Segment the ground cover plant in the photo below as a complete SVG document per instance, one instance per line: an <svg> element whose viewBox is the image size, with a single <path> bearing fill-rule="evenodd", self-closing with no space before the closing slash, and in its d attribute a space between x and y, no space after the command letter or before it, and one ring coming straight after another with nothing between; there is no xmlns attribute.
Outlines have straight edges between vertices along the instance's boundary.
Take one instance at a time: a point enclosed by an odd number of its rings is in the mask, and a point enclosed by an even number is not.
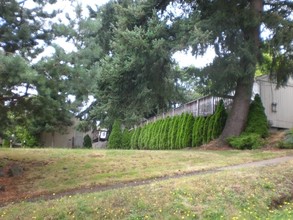
<svg viewBox="0 0 293 220"><path fill-rule="evenodd" d="M143 186L125 188L81 195L69 196L59 199L48 201L40 201L35 203L25 202L13 204L0 208L0 218L7 219L111 219L293 219L293 193L292 189L293 177L293 160L289 161L278 165L263 167L254 167L237 169L182 178L156 182ZM239 157L243 152L225 152L224 154L234 154L235 157ZM207 153L204 159L208 159Z"/></svg>
<svg viewBox="0 0 293 220"><path fill-rule="evenodd" d="M168 176L230 165L237 164L281 156L285 155L287 151L196 151L192 150L180 151L146 151L124 150L93 150L45 149L12 149L2 148L0 151L0 158L2 169L12 164L17 164L23 168L25 173L20 177L4 178L7 182L0 178L0 185L5 185L7 191L1 192L0 203L4 202L4 198L8 201L12 201L14 197L27 197L41 194L54 193L84 187L112 185L117 183L148 179L163 176ZM8 194L13 191L15 195Z"/></svg>

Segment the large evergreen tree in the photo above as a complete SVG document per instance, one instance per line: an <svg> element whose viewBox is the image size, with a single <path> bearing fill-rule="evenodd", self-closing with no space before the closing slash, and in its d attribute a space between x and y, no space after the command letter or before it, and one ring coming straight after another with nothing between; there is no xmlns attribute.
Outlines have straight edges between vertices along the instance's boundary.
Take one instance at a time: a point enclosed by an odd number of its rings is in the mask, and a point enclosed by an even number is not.
<svg viewBox="0 0 293 220"><path fill-rule="evenodd" d="M206 49L210 46L214 47L216 53L216 57L212 63L202 70L200 76L205 92L226 97L230 92L234 91L232 108L221 136L222 141L229 136L238 135L245 129L251 95L254 76L257 64L262 62L262 50L268 45L274 58L271 69L280 83L287 80L289 75L292 75L292 10L293 6L291 1L257 0L241 0L235 1L215 0L211 1L167 0L150 0L158 9L165 10L171 2L181 3L185 14L176 23L176 18L173 26L177 28L176 36L181 39L178 41L187 48L191 46L193 50L194 55L200 55L205 53ZM261 38L260 28L262 24L272 33L267 39Z"/></svg>
<svg viewBox="0 0 293 220"><path fill-rule="evenodd" d="M9 1L4 0L0 2L0 61L0 86L1 133L15 129L10 126L14 125L26 127L27 131L35 135L39 132L42 124L42 131L45 126L52 126L52 121L58 121L60 125L65 125L71 122L65 116L65 107L66 103L63 97L64 93L64 84L60 85L60 79L52 76L52 66L56 66L56 62L55 64L40 72L39 66L33 66L32 62L44 49L44 47L50 45L55 36L52 30L51 19L55 17L58 11L47 12L43 9L49 4L55 4L55 0L34 1L28 8L25 1L17 1L15 0ZM7 117L12 114L14 117Z"/></svg>

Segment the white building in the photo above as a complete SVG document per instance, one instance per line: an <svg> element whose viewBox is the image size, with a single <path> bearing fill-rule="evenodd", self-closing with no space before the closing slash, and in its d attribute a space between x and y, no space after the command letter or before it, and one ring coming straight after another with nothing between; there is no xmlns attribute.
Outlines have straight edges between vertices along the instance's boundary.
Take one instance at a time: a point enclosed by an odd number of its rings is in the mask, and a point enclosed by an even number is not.
<svg viewBox="0 0 293 220"><path fill-rule="evenodd" d="M262 100L265 110L268 119L271 127L289 129L293 128L293 79L291 78L289 79L287 84L285 87L281 87L277 89L277 84L269 79L269 75L262 75L264 76L257 77L255 81L254 92L259 94Z"/></svg>

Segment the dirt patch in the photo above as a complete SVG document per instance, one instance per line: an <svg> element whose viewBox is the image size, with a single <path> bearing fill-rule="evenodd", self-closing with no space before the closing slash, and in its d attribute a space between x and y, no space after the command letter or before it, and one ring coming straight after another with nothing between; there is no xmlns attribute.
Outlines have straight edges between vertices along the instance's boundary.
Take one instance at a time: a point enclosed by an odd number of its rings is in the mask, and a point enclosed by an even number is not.
<svg viewBox="0 0 293 220"><path fill-rule="evenodd" d="M266 138L266 145L263 147L266 149L279 149L279 145L280 141L284 140L286 133L286 131L274 131L276 132L272 132L268 138Z"/></svg>
<svg viewBox="0 0 293 220"><path fill-rule="evenodd" d="M4 164L0 169L1 176L0 177L0 206L4 206L2 205L7 203L17 201L24 200L30 196L29 193L23 192L22 188L25 184L26 185L28 180L26 175L26 171L30 169L34 169L34 168L39 166L43 166L48 163L40 161L30 161L32 162L25 161L21 161L11 160L8 158L4 158L5 162L5 166ZM36 195L40 193L34 193Z"/></svg>
<svg viewBox="0 0 293 220"><path fill-rule="evenodd" d="M279 209L285 204L288 202L292 202L293 200L293 187L289 192L285 194L285 193L280 194L278 197L273 199L269 207L270 207L271 210L278 209ZM291 180L291 184L293 184L293 180Z"/></svg>

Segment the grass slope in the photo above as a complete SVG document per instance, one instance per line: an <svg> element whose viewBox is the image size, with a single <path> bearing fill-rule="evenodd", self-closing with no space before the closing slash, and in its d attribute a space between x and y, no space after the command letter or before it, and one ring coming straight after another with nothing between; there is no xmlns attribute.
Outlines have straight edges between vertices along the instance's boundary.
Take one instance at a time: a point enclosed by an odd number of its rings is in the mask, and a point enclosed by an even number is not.
<svg viewBox="0 0 293 220"><path fill-rule="evenodd" d="M9 205L0 209L0 219L130 219L265 219L293 219L292 191L293 177L292 161L282 165L254 169L248 168L239 170L225 171L218 173L169 180L148 185L76 196L69 196L61 199L44 202L32 203L25 202ZM29 194L39 191L52 193L81 186L89 186L95 184L103 184L110 185L114 183L147 178L156 176L171 175L180 172L205 169L282 156L292 151L216 151L212 152L200 151L128 151L114 150L104 151L82 150L46 149L0 149L0 155L1 167L12 161L31 167L26 170L18 190Z"/></svg>

